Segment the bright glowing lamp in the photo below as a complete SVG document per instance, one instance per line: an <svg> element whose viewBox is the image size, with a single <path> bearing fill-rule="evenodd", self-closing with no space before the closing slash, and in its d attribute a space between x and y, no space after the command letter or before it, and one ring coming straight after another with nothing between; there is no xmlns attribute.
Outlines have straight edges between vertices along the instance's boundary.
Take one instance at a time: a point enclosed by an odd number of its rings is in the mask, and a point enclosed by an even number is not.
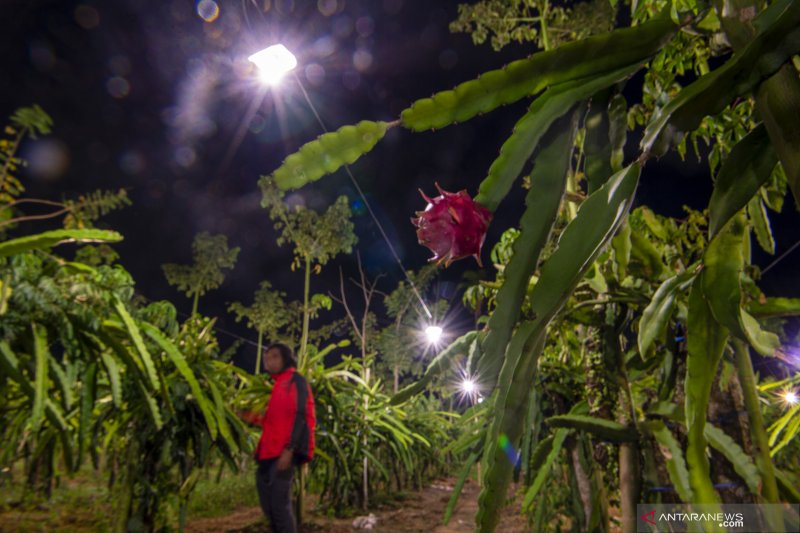
<svg viewBox="0 0 800 533"><path fill-rule="evenodd" d="M259 71L260 78L267 84L273 85L279 82L285 75L296 67L297 63L296 57L282 44L276 44L266 48L249 56L248 60L255 64Z"/></svg>
<svg viewBox="0 0 800 533"><path fill-rule="evenodd" d="M466 379L462 382L461 386L462 390L465 394L472 395L475 391L476 387L474 382L470 379Z"/></svg>
<svg viewBox="0 0 800 533"><path fill-rule="evenodd" d="M797 394L793 391L789 390L782 393L782 397L784 402L788 405L796 405L800 399Z"/></svg>
<svg viewBox="0 0 800 533"><path fill-rule="evenodd" d="M425 335L427 339L430 344L435 344L439 342L443 333L443 329L441 327L433 325L429 325L425 330Z"/></svg>

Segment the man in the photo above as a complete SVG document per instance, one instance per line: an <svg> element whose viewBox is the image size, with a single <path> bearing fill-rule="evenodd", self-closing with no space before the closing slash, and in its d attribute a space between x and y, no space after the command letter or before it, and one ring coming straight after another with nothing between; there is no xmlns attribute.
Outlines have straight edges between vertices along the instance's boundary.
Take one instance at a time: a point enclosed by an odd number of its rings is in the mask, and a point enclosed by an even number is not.
<svg viewBox="0 0 800 533"><path fill-rule="evenodd" d="M245 416L248 422L261 424L262 432L255 454L258 465L256 476L256 484L262 509L269 520L273 531L277 533L296 533L296 524L292 509L291 492L294 466L308 462L313 458L315 418L314 402L310 387L305 378L296 372L297 361L293 350L284 343L273 343L264 350L264 367L274 380L273 390L264 417Z"/></svg>

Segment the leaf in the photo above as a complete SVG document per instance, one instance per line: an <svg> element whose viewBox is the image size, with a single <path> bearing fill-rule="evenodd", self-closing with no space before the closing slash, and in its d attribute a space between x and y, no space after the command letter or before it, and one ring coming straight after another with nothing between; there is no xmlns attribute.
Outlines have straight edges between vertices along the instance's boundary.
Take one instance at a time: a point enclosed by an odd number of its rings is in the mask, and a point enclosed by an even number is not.
<svg viewBox="0 0 800 533"><path fill-rule="evenodd" d="M151 356L145 345L138 327L120 299L115 297L113 302L114 308L121 319L141 359L145 370L145 374L148 379L148 384L152 391L159 389L159 378Z"/></svg>
<svg viewBox="0 0 800 533"><path fill-rule="evenodd" d="M571 158L578 115L577 111L569 122L559 121L551 128L556 131L551 143L545 146L537 157L531 176L531 186L526 197L526 208L520 220L520 233L512 245L512 255L504 271L504 281L496 296L496 306L489 319L487 326L488 332L481 345L482 352L477 373L487 388L491 389L496 381L512 331L518 320L529 282L538 264L540 254L547 242L558 213L566 186L566 180Z"/></svg>
<svg viewBox="0 0 800 533"><path fill-rule="evenodd" d="M663 282L656 291L651 301L644 310L639 323L638 340L639 352L643 358L647 356L656 339L662 335L672 315L676 296L681 291L687 289L687 283L691 284L695 275L693 271L688 271L672 277Z"/></svg>
<svg viewBox="0 0 800 533"><path fill-rule="evenodd" d="M636 429L613 421L597 417L584 415L558 415L546 419L546 423L553 427L574 429L590 433L599 439L615 443L630 442L634 442L639 438Z"/></svg>
<svg viewBox="0 0 800 533"><path fill-rule="evenodd" d="M687 342L687 367L685 384L686 422L688 433L688 443L686 454L692 492L696 503L715 504L719 501L711 481L708 461L706 455L706 444L705 434L706 414L712 386L719 362L728 339L727 330L716 322L703 293L704 282L703 277L707 272L703 271L694 282L689 299Z"/></svg>
<svg viewBox="0 0 800 533"><path fill-rule="evenodd" d="M765 205L759 196L755 194L748 204L747 211L757 240L762 249L773 256L775 252L775 242L772 233Z"/></svg>
<svg viewBox="0 0 800 533"><path fill-rule="evenodd" d="M490 531L497 523L504 493L510 481L513 466L505 457L505 453L498 445L500 436L504 434L512 447L517 445L523 428L519 420L526 420L523 412L527 406L531 381L535 373L536 363L544 343L547 325L557 313L626 217L638 182L640 167L637 162L611 177L602 187L583 202L576 216L563 232L556 249L542 266L540 279L531 292L531 307L535 321L521 324L510 342L497 385L496 413L487 436L485 457L486 467L483 486L479 501L478 525L481 530Z"/></svg>
<svg viewBox="0 0 800 533"><path fill-rule="evenodd" d="M516 451L521 435L530 430L523 422L531 419L526 414L531 383L535 374L536 364L545 342L545 328L537 321L529 321L521 323L509 344L505 361L498 380L494 413L487 434L483 457L485 465L479 498L479 510L475 520L479 531L492 532L499 521L501 511L505 504L505 493L511 480L516 461Z"/></svg>
<svg viewBox="0 0 800 533"><path fill-rule="evenodd" d="M35 433L39 430L44 414L44 405L45 401L48 397L47 391L48 385L48 363L49 353L46 330L42 325L33 323L32 326L35 362L34 389L34 398L33 409L30 423L33 432Z"/></svg>
<svg viewBox="0 0 800 533"><path fill-rule="evenodd" d="M35 396L35 388L19 369L19 362L16 356L8 344L5 340L0 340L0 366L5 374L14 379L20 386L23 392L32 400ZM62 432L66 432L68 428L63 411L53 402L48 397L44 401L44 414L51 424L57 428Z"/></svg>
<svg viewBox="0 0 800 533"><path fill-rule="evenodd" d="M611 89L604 89L592 96L589 110L584 121L585 136L583 144L584 158L585 163L583 170L587 183L587 192L590 194L599 188L614 171L611 166L612 152L612 145L609 138L609 105L611 94Z"/></svg>
<svg viewBox="0 0 800 533"><path fill-rule="evenodd" d="M741 332L740 315L740 309L742 302L742 296L740 286L740 276L744 267L743 246L745 227L745 221L743 215L739 213L727 223L725 227L710 241L708 247L703 256L704 270L701 278L703 293L707 298L709 306L716 321L733 333Z"/></svg>
<svg viewBox="0 0 800 533"><path fill-rule="evenodd" d="M758 321L743 309L740 310L743 329L747 340L754 349L762 355L769 356L774 355L776 350L781 347L781 342L779 336L773 333L762 329Z"/></svg>
<svg viewBox="0 0 800 533"><path fill-rule="evenodd" d="M547 87L568 81L592 77L645 61L660 50L677 29L665 13L658 17L641 25L564 44L553 50L537 53L526 59L512 62L504 68L487 72L476 79L461 84L452 90L440 92L429 98L418 100L400 114L404 126L416 131L440 128L454 123L466 121L475 116L535 94Z"/></svg>
<svg viewBox="0 0 800 533"><path fill-rule="evenodd" d="M711 198L709 202L709 234L713 238L730 219L743 208L756 194L761 186L768 181L777 162L777 157L769 140L765 127L761 123L734 146L728 156L724 161L715 181Z"/></svg>
<svg viewBox="0 0 800 533"><path fill-rule="evenodd" d="M481 451L476 451L470 455L464 464L454 485L452 493L447 505L442 523L447 526L452 516L454 510L464 486L473 466L479 459Z"/></svg>
<svg viewBox="0 0 800 533"><path fill-rule="evenodd" d="M614 258L616 263L618 279L623 281L627 276L627 268L630 261L631 251L631 229L630 225L627 221L621 225L619 230L612 240L612 246L614 253Z"/></svg>
<svg viewBox="0 0 800 533"><path fill-rule="evenodd" d="M744 269L744 254L745 222L743 214L739 213L727 223L725 227L711 241L704 255L703 289L713 314L717 321L737 337L748 342L762 355L771 356L780 345L780 340L775 334L762 330L758 322L742 308L742 296L740 284L740 277Z"/></svg>
<svg viewBox="0 0 800 533"><path fill-rule="evenodd" d="M761 480L758 470L752 460L736 442L722 430L708 423L704 430L704 434L710 445L723 455L724 455L733 466L738 475L744 480L752 494L757 496L761 494L760 488Z"/></svg>
<svg viewBox="0 0 800 533"><path fill-rule="evenodd" d="M640 232L634 231L631 234L631 256L641 263L645 275L649 278L655 280L659 280L666 269L659 251L648 238L644 237Z"/></svg>
<svg viewBox="0 0 800 533"><path fill-rule="evenodd" d="M775 469L776 480L780 489L782 497L789 502L795 504L800 503L800 490L796 487L800 487L800 483L793 479L784 471L779 469Z"/></svg>
<svg viewBox="0 0 800 533"><path fill-rule="evenodd" d="M493 212L508 193L542 137L556 119L568 113L577 102L587 99L594 93L628 77L641 68L641 63L635 64L594 78L571 81L553 86L533 101L527 113L516 123L513 133L504 143L497 158L490 167L488 175L481 183L475 201Z"/></svg>
<svg viewBox="0 0 800 533"><path fill-rule="evenodd" d="M737 53L721 67L701 77L681 91L646 128L641 143L642 152L660 154L661 150L653 151L656 141L664 135L671 139L679 132L692 131L698 127L704 116L717 114L735 98L747 94L780 69L783 64L800 51L800 4L790 1L788 5L781 3L773 3L756 20L762 19L762 31L743 49Z"/></svg>
<svg viewBox="0 0 800 533"><path fill-rule="evenodd" d="M120 372L116 361L112 355L103 349L100 353L101 358L105 367L111 389L112 399L115 407L121 407L121 393Z"/></svg>
<svg viewBox="0 0 800 533"><path fill-rule="evenodd" d="M212 439L216 439L218 432L218 425L210 404L194 373L187 363L185 358L169 340L165 338L157 328L147 323L143 323L142 327L145 332L166 354L181 375L189 385L195 400L200 408ZM230 434L223 437L228 441L232 441ZM235 450L235 445L231 447Z"/></svg>
<svg viewBox="0 0 800 533"><path fill-rule="evenodd" d="M428 366L422 377L413 384L406 387L401 390L391 398L391 405L398 405L424 390L428 383L437 375L448 368L453 358L466 352L469 346L477 334L475 331L470 331L455 340L446 348L439 353Z"/></svg>
<svg viewBox="0 0 800 533"><path fill-rule="evenodd" d="M659 444L659 448L666 461L666 467L671 481L682 501L686 503L692 503L692 492L689 479L689 475L680 445L673 435L666 426L663 421L657 420L652 420L647 422L648 427Z"/></svg>
<svg viewBox="0 0 800 533"><path fill-rule="evenodd" d="M118 242L122 240L122 234L112 231L93 229L81 229L79 230L58 230L48 231L29 236L17 238L0 243L0 257L5 257L20 254L27 251L38 249L45 249L65 243L110 242Z"/></svg>
<svg viewBox="0 0 800 533"><path fill-rule="evenodd" d="M552 467L558 456L563 446L564 441L570 432L568 429L560 429L555 432L554 437L541 441L534 453L535 458L541 456L545 453L548 453L538 469L537 469L535 478L526 492L522 505L522 509L528 511L534 502L551 471Z"/></svg>
<svg viewBox="0 0 800 533"><path fill-rule="evenodd" d="M86 448L88 440L96 394L97 362L91 362L85 369L81 381L79 430L78 435L78 454L75 466L76 470L80 468Z"/></svg>
<svg viewBox="0 0 800 533"><path fill-rule="evenodd" d="M774 317L779 317L796 316L800 315L800 298L777 298L766 298L764 302L754 301L750 302L747 309L749 313L755 317L765 318Z"/></svg>
<svg viewBox="0 0 800 533"><path fill-rule="evenodd" d="M296 152L288 156L279 168L274 171L271 175L278 187L285 191L299 188L337 170L342 166L351 164L364 154L370 151L385 134L390 124L384 122L362 121L357 124L344 126L335 131L323 134L315 140L305 144Z"/></svg>
<svg viewBox="0 0 800 533"><path fill-rule="evenodd" d="M624 160L624 149L627 138L627 101L621 94L617 94L612 98L608 108L609 124L609 138L611 145L611 170L616 173L623 168Z"/></svg>

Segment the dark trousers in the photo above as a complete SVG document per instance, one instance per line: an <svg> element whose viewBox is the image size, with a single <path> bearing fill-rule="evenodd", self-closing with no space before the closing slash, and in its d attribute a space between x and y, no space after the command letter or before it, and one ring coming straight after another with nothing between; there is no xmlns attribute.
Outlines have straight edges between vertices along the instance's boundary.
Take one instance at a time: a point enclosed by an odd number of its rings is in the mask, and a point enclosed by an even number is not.
<svg viewBox="0 0 800 533"><path fill-rule="evenodd" d="M256 475L256 483L261 507L265 515L269 520L273 533L296 533L297 530L292 508L292 483L294 470L293 466L284 471L278 471L277 466L277 459L260 460Z"/></svg>

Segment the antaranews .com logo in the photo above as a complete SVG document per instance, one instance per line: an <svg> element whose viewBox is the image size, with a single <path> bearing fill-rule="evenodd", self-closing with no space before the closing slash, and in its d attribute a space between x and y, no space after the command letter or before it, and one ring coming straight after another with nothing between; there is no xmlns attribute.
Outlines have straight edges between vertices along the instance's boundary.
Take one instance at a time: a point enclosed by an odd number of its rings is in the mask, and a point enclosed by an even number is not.
<svg viewBox="0 0 800 533"><path fill-rule="evenodd" d="M755 533L782 530L788 533L800 532L800 505L723 504L719 505L693 504L638 504L637 509L637 532L653 532L716 531L722 532Z"/></svg>

